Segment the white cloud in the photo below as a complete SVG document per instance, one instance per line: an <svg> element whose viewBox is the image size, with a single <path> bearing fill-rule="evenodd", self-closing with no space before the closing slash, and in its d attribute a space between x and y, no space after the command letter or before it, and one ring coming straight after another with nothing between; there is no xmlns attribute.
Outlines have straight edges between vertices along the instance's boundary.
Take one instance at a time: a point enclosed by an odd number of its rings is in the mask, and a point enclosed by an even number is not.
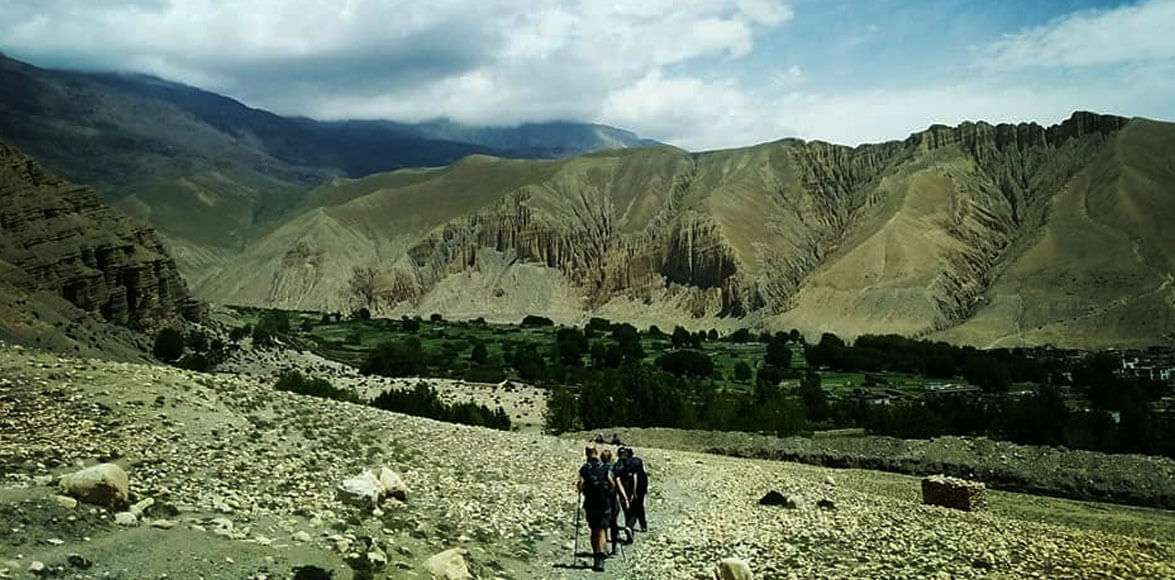
<svg viewBox="0 0 1175 580"><path fill-rule="evenodd" d="M471 0L350 0L343 2L300 0L185 0L128 0L79 3L58 0L0 2L0 48L51 62L91 68L133 69L227 93L258 107L328 118L363 117L412 121L442 117L474 124L509 124L556 119L599 120L607 97L666 69L702 58L739 59L751 53L756 35L790 20L791 8L781 0L643 0L639 2Z"/></svg>
<svg viewBox="0 0 1175 580"><path fill-rule="evenodd" d="M1060 66L1065 67L1088 67L1154 61L1175 60L1175 0L1150 0L1107 10L1096 10L1077 12L1054 21L1046 25L1008 36L983 51L983 64L997 70Z"/></svg>

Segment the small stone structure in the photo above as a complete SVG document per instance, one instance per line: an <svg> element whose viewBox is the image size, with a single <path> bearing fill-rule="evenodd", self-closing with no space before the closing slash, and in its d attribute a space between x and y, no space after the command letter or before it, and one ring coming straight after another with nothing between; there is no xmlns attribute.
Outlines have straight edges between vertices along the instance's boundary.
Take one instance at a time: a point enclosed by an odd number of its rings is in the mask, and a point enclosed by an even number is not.
<svg viewBox="0 0 1175 580"><path fill-rule="evenodd" d="M922 478L921 485L923 503L927 505L933 505L966 511L978 511L986 508L986 489L984 483L938 475Z"/></svg>

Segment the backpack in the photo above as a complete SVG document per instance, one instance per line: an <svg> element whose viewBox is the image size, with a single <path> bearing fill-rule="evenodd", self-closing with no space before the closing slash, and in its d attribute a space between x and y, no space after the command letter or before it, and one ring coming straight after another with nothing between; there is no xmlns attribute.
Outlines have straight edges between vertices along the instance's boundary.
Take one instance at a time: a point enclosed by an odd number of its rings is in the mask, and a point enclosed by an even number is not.
<svg viewBox="0 0 1175 580"><path fill-rule="evenodd" d="M601 462L588 462L580 469L580 474L583 481L583 493L586 500L593 502L606 502L609 494L612 490L611 482L609 480L609 468Z"/></svg>

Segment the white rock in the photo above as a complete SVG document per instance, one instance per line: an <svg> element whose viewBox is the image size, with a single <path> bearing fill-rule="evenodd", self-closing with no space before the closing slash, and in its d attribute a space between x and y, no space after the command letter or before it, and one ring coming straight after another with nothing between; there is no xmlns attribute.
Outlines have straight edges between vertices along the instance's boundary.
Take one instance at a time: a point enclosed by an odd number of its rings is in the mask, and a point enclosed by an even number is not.
<svg viewBox="0 0 1175 580"><path fill-rule="evenodd" d="M128 511L129 512L120 512L115 514L114 520L117 525L128 527L133 527L139 525L138 517L134 514Z"/></svg>
<svg viewBox="0 0 1175 580"><path fill-rule="evenodd" d="M59 495L54 495L53 500L61 507L67 509L73 509L77 507L79 502L75 499L71 497L67 496Z"/></svg>
<svg viewBox="0 0 1175 580"><path fill-rule="evenodd" d="M136 503L130 507L129 511L138 517L142 517L144 512L155 504L155 500L152 498L147 498Z"/></svg>
<svg viewBox="0 0 1175 580"><path fill-rule="evenodd" d="M429 558L425 563L426 568L435 579L442 580L473 580L472 576L465 561L464 556L467 552L459 548L453 548L437 554Z"/></svg>
<svg viewBox="0 0 1175 580"><path fill-rule="evenodd" d="M378 505L384 494L384 489L378 478L368 470L357 476L343 480L336 489L338 499L346 503L363 507L373 507Z"/></svg>
<svg viewBox="0 0 1175 580"><path fill-rule="evenodd" d="M727 558L720 561L717 567L715 577L719 580L753 580L753 575L748 563L744 560L733 558Z"/></svg>
<svg viewBox="0 0 1175 580"><path fill-rule="evenodd" d="M106 463L97 465L63 476L60 481L59 486L63 493L85 502L108 507L120 507L126 505L129 495L129 479L125 471L115 464Z"/></svg>

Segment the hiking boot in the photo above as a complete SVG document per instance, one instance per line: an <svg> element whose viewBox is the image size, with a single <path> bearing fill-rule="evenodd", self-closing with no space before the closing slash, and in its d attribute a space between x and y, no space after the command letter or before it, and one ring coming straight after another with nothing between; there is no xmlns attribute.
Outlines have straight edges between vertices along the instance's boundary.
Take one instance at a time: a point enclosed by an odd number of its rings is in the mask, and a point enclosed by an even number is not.
<svg viewBox="0 0 1175 580"><path fill-rule="evenodd" d="M605 570L604 563L606 555L599 553L594 554L594 564L593 562L592 570L596 572L604 572Z"/></svg>

